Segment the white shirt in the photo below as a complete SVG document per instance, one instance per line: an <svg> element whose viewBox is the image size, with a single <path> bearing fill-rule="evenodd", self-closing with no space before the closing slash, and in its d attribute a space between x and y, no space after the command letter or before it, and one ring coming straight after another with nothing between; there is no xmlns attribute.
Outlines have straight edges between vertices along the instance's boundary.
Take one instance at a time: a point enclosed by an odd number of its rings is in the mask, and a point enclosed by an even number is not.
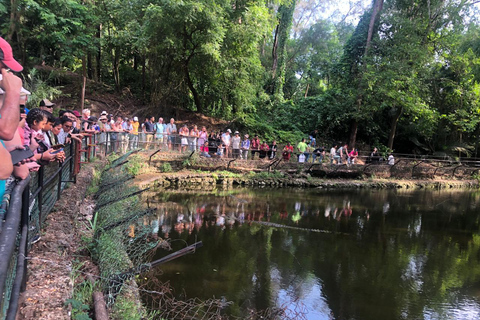
<svg viewBox="0 0 480 320"><path fill-rule="evenodd" d="M69 133L70 132L64 132L63 127L57 136L58 140L60 144L65 144L66 139Z"/></svg>

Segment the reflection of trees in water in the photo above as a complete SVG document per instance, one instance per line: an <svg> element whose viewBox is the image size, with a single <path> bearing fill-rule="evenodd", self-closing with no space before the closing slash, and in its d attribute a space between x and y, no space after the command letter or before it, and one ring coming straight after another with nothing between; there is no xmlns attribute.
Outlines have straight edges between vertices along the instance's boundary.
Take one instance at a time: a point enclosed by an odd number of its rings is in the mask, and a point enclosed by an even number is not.
<svg viewBox="0 0 480 320"><path fill-rule="evenodd" d="M423 318L425 310L434 310L440 314L449 314L448 306L459 297L454 293L480 281L480 238L478 234L479 220L476 211L479 193L431 191L405 192L393 191L326 192L306 193L305 198L298 192L257 191L253 193L217 196L204 194L181 204L172 201L181 197L177 194L166 203L155 205L164 208L162 222L174 224L182 213L183 219L195 225L195 234L207 239L207 235L213 236L205 245L218 251L195 258L195 266L203 264L212 269L221 270L222 281L233 286L225 291L237 305L265 307L272 304L280 288L286 288L292 300L303 298L317 282L304 281L312 275L321 282L322 293L335 318L382 319ZM325 235L278 228L268 228L254 224L245 228L228 227L219 232L214 226L219 216L224 218L223 226L256 220L275 222L294 225L290 217L298 212L300 216L298 226L318 226L327 230L343 232L351 235ZM278 271L279 286L272 284L271 265ZM206 282L214 288L220 286L218 280L206 278ZM184 229L176 232L188 240L188 232ZM196 274L201 279L205 274Z"/></svg>

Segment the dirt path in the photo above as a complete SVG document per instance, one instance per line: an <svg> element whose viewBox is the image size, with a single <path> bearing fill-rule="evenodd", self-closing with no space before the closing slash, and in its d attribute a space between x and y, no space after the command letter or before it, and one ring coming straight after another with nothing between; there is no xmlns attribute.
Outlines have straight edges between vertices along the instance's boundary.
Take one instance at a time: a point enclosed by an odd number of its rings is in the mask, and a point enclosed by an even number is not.
<svg viewBox="0 0 480 320"><path fill-rule="evenodd" d="M78 229L85 219L82 214L80 209L85 206L84 202L86 190L90 183L92 174L92 167L88 165L83 167L77 178L77 184L71 184L62 193L61 198L55 205L52 211L48 216L42 232L40 241L34 244L29 254L26 289L21 298L17 320L28 319L70 319L70 307L65 305L65 301L72 297L73 283L71 278L72 264L75 252L79 250L81 243Z"/></svg>

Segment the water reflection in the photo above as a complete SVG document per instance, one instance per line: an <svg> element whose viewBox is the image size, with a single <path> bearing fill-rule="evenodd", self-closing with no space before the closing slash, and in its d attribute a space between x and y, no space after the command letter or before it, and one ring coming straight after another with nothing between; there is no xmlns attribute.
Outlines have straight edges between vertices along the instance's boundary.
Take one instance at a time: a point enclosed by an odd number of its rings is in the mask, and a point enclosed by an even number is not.
<svg viewBox="0 0 480 320"><path fill-rule="evenodd" d="M164 265L162 279L169 280L179 293L202 298L223 297L235 303L227 310L231 315L242 316L248 308L261 309L276 306L295 312L299 308L304 308L307 319L478 319L480 292L480 216L478 212L479 193L470 192L424 191L410 192L388 191L350 191L238 189L229 192L219 191L199 193L169 190L151 196L148 200L150 206L158 208L157 215L149 222L162 238L181 239L189 243L199 240L204 241L204 247L194 254ZM172 245L178 249L184 246L184 242L173 241Z"/></svg>

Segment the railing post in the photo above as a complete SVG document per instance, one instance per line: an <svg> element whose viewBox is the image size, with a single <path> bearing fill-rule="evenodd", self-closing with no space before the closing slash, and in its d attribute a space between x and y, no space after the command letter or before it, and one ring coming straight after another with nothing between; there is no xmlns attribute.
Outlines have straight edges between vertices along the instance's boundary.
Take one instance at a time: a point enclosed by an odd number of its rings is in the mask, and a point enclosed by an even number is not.
<svg viewBox="0 0 480 320"><path fill-rule="evenodd" d="M62 178L63 169L63 165L61 162L59 165L60 169L58 175L57 174L58 179L57 194L57 202L60 198L61 194Z"/></svg>
<svg viewBox="0 0 480 320"><path fill-rule="evenodd" d="M22 194L22 208L21 212L22 216L21 226L23 227L27 226L26 227L28 231L29 224L29 212L30 194L29 185L27 184ZM24 272L22 280L21 291L25 291L26 287L27 271L27 259L25 259L25 263ZM24 252L28 252L28 242L25 242L24 251ZM28 232L27 233L27 240L28 238Z"/></svg>
<svg viewBox="0 0 480 320"><path fill-rule="evenodd" d="M39 191L38 196L38 200L39 218L38 216L39 222L39 226L41 223L42 214L43 198L43 191L44 171L44 167L43 165L39 168L38 175L38 187L40 191Z"/></svg>

